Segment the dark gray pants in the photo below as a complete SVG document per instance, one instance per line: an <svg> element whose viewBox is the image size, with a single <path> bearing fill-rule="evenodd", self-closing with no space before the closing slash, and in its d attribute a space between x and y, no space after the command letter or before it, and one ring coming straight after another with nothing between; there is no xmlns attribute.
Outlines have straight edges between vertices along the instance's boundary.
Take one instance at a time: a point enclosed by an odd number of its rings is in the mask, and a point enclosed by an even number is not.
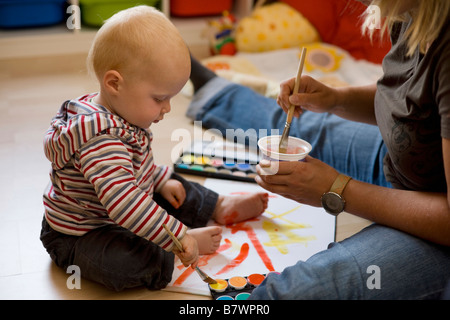
<svg viewBox="0 0 450 320"><path fill-rule="evenodd" d="M100 283L111 289L118 291L128 288L139 286L145 286L151 289L160 289L165 287L171 280L174 264L174 254L165 251L151 242L138 236L126 229L118 225L107 225L91 231L82 236L73 236L60 233L52 229L44 218L40 238L44 246L54 262L65 271L69 265L75 265L79 267L81 272L81 277ZM196 183L188 181L174 173L171 177L182 182L186 190L186 199L183 205L178 209L173 208L167 201L158 194L154 194L154 200L169 213L191 228L204 227L211 217L217 202L218 194Z"/></svg>

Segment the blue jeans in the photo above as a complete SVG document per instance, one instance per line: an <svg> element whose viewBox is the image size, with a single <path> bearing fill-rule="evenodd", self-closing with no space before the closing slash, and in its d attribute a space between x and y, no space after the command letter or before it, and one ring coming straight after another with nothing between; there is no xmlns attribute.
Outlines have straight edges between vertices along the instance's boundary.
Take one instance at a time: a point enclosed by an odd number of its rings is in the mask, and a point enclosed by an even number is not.
<svg viewBox="0 0 450 320"><path fill-rule="evenodd" d="M427 299L440 298L450 277L450 247L439 246L388 227L374 224L345 240L330 244L329 248L284 270L280 275L272 274L253 292L250 299ZM355 179L382 186L392 187L383 174L383 158L387 151L377 127L344 120L334 115L306 112L298 119L294 119L290 133L311 143L313 148L311 155L329 164L339 171L351 176ZM253 146L262 134L272 134L271 129L284 127L286 115L273 99L266 98L249 89L217 77L210 81L196 93L186 114L194 120L201 121L204 127L218 129L225 137L227 129L243 129L237 132L238 142L244 140Z"/></svg>
<svg viewBox="0 0 450 320"><path fill-rule="evenodd" d="M440 246L417 238L399 231L379 225L373 224L355 235L340 242L330 244L329 248L311 257L306 261L300 261L293 266L286 268L280 275L274 274L269 274L265 281L252 292L251 299L345 299L440 299L444 292L447 282L450 277L450 247Z"/></svg>

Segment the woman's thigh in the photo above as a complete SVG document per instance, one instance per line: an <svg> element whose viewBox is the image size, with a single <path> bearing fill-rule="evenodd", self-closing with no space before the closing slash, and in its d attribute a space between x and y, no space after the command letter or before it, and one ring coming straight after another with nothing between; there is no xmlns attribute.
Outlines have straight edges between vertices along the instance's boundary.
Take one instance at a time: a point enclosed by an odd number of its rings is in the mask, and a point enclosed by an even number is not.
<svg viewBox="0 0 450 320"><path fill-rule="evenodd" d="M446 247L427 242L402 232L375 224L370 226L353 236L339 243L334 243L327 249L313 256L305 262L300 261L295 265L287 268L279 275L269 276L265 282L255 289L252 295L252 299L439 299L443 293L450 275L450 247Z"/></svg>

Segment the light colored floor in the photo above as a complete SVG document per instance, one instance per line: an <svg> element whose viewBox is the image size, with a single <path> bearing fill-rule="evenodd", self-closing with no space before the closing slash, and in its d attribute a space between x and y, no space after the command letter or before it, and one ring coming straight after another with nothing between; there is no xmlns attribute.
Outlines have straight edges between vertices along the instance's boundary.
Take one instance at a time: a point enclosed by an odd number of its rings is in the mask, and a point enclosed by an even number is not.
<svg viewBox="0 0 450 320"><path fill-rule="evenodd" d="M50 120L64 100L98 90L95 82L86 76L79 57L43 59L38 64L32 60L0 61L0 195L0 299L210 299L206 297L161 291L152 291L142 288L128 290L118 293L110 291L95 283L82 279L81 290L69 290L66 285L69 274L55 266L40 243L39 234L43 211L42 194L48 180L49 163L44 156L42 148L43 135L47 128ZM171 164L171 150L181 142L171 140L172 132L178 128L184 128L193 133L193 125L184 115L189 99L180 95L173 99L171 112L164 121L152 127L155 137L153 145L156 161L160 163ZM364 227L369 222L343 213L338 219L337 240L343 239ZM201 182L199 178L194 179Z"/></svg>

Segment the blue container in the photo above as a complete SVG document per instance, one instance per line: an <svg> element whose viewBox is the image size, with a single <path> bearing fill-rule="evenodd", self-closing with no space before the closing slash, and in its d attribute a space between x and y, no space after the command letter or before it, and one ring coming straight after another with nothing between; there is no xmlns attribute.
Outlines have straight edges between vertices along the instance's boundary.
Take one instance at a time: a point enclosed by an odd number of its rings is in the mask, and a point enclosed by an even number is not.
<svg viewBox="0 0 450 320"><path fill-rule="evenodd" d="M65 10L67 6L67 0L0 0L0 28L12 28L37 27L58 24L65 20Z"/></svg>

